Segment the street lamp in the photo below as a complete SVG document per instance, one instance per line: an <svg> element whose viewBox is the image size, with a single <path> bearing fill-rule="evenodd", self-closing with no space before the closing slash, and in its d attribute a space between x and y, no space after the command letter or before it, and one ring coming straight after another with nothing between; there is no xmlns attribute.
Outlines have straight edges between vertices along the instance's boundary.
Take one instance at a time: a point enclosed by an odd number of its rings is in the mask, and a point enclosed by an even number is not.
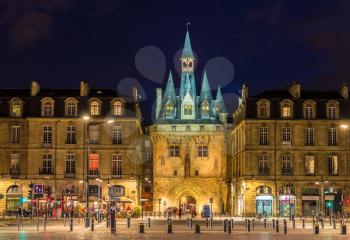
<svg viewBox="0 0 350 240"><path fill-rule="evenodd" d="M341 124L340 126L345 132L346 130L346 153L345 157L346 155L345 164L345 169L347 169L348 153L349 153L348 148L349 144L348 139L349 129L349 125L347 124ZM342 192L342 216L344 216L344 190L345 190L343 187Z"/></svg>

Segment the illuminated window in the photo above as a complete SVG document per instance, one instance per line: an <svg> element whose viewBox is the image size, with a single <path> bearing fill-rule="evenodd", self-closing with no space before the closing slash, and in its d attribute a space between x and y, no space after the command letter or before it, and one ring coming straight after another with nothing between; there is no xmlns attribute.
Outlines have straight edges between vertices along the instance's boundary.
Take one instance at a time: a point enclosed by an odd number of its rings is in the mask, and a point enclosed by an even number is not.
<svg viewBox="0 0 350 240"><path fill-rule="evenodd" d="M168 117L172 117L173 115L173 110L174 108L172 103L170 102L168 102L165 106L165 116Z"/></svg>
<svg viewBox="0 0 350 240"><path fill-rule="evenodd" d="M337 155L330 155L328 159L328 171L329 175L337 175L338 173L338 162Z"/></svg>
<svg viewBox="0 0 350 240"><path fill-rule="evenodd" d="M290 144L291 142L291 128L289 127L283 127L282 130L282 143L285 144Z"/></svg>
<svg viewBox="0 0 350 240"><path fill-rule="evenodd" d="M291 108L289 104L284 104L282 108L282 117L288 118L286 117L291 117Z"/></svg>
<svg viewBox="0 0 350 240"><path fill-rule="evenodd" d="M92 101L90 104L90 114L93 116L98 116L100 113L100 106L99 102L95 101Z"/></svg>
<svg viewBox="0 0 350 240"><path fill-rule="evenodd" d="M14 101L11 105L10 114L11 117L20 117L22 113L21 114L22 110L21 112L22 108L22 104L18 101Z"/></svg>
<svg viewBox="0 0 350 240"><path fill-rule="evenodd" d="M185 104L184 107L184 115L192 115L192 104Z"/></svg>
<svg viewBox="0 0 350 240"><path fill-rule="evenodd" d="M310 175L314 175L315 173L315 159L313 155L306 155L305 158L305 174Z"/></svg>
<svg viewBox="0 0 350 240"><path fill-rule="evenodd" d="M208 116L209 114L209 109L210 111L209 104L207 101L203 101L202 105L201 106L201 112L202 116Z"/></svg>
<svg viewBox="0 0 350 240"><path fill-rule="evenodd" d="M121 116L123 113L123 105L120 101L116 101L115 103L114 101L113 108L113 114L116 116Z"/></svg>
<svg viewBox="0 0 350 240"><path fill-rule="evenodd" d="M20 126L16 125L14 126L12 126L11 129L11 143L20 143Z"/></svg>
<svg viewBox="0 0 350 240"><path fill-rule="evenodd" d="M89 156L89 175L92 176L98 176L99 174L99 164L100 160L99 158L99 154L94 153L90 153Z"/></svg>

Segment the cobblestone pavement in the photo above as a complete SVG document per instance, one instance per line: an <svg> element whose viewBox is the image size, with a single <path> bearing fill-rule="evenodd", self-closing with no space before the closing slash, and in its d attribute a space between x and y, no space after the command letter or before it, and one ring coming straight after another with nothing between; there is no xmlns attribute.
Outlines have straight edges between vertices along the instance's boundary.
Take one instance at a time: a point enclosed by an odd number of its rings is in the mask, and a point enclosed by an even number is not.
<svg viewBox="0 0 350 240"><path fill-rule="evenodd" d="M151 220L151 227L149 228L146 221L132 219L130 228L127 227L126 220L117 220L117 233L112 235L107 227L105 222L95 224L95 228L93 232L89 229L84 228L82 220L75 219L72 233L67 223L65 227L62 220L58 220L52 221L44 231L43 220L40 220L39 232L37 230L36 221L29 222L25 222L23 227L18 228L17 221L8 221L6 226L0 227L0 240L21 239L105 239L177 239L187 240L196 239L260 239L258 240L272 239L349 239L348 235L340 235L339 220L335 230L327 221L324 226L324 230L320 225L320 235L315 235L310 221L306 222L306 228L302 228L302 222L296 221L296 229L293 229L292 222L288 221L288 228L286 235L283 231L283 225L279 225L279 232L272 228L272 222L270 219L265 229L263 221L255 221L254 230L252 225L250 230L252 231L248 232L243 221L236 220L231 234L223 232L223 221L215 220L212 228L208 227L206 221L198 220L193 220L193 229L187 226L186 220L179 221L174 219L173 224L173 233L167 233L167 225L165 220ZM145 234L139 234L139 223L145 223ZM195 234L195 224L201 225L201 234Z"/></svg>

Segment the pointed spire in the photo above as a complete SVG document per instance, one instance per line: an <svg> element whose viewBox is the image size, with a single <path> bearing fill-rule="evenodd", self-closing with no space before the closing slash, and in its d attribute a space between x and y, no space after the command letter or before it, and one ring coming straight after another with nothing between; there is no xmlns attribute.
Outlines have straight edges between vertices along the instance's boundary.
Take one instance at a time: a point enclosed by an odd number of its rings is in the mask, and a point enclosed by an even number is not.
<svg viewBox="0 0 350 240"><path fill-rule="evenodd" d="M186 34L185 41L183 49L181 58L194 58L193 52L192 50L191 43L188 30L187 29Z"/></svg>
<svg viewBox="0 0 350 240"><path fill-rule="evenodd" d="M200 102L204 101L202 100L207 100L209 103L210 104L212 100L212 95L209 84L206 71L204 71L204 73L201 88L200 98Z"/></svg>
<svg viewBox="0 0 350 240"><path fill-rule="evenodd" d="M172 74L170 70L168 80L165 92L164 94L164 98L166 99L171 98L174 102L174 100L176 96L174 84Z"/></svg>
<svg viewBox="0 0 350 240"><path fill-rule="evenodd" d="M221 109L222 114L223 113L227 113L226 108L223 97L222 95L220 86L218 86L218 88L216 98L216 106L219 105L220 105Z"/></svg>

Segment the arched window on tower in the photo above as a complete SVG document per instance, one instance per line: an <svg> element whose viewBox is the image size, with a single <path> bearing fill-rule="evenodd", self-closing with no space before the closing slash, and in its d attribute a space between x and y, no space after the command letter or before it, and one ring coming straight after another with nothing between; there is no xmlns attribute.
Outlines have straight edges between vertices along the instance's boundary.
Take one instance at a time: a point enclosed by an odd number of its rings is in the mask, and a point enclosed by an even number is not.
<svg viewBox="0 0 350 240"><path fill-rule="evenodd" d="M168 102L167 104L166 102L165 109L165 116L167 117L171 117L173 116L174 104L173 106L172 102Z"/></svg>
<svg viewBox="0 0 350 240"><path fill-rule="evenodd" d="M184 115L192 115L192 104L185 104L184 107Z"/></svg>

